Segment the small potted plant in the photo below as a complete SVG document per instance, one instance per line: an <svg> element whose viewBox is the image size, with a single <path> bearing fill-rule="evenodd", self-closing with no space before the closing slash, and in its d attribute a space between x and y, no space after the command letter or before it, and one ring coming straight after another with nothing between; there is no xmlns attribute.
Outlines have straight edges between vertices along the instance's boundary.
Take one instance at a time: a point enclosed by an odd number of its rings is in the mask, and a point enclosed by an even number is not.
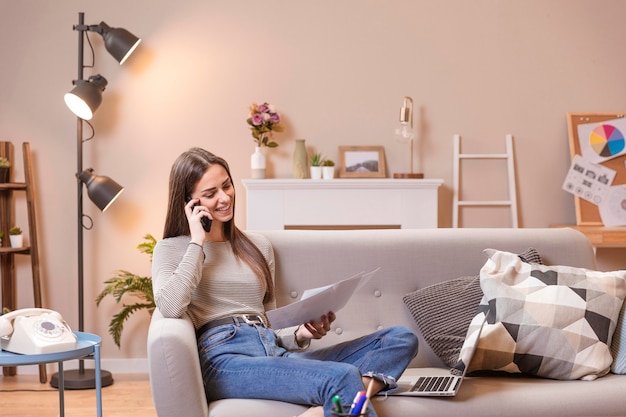
<svg viewBox="0 0 626 417"><path fill-rule="evenodd" d="M332 179L334 178L335 168L335 162L329 159L327 159L323 161L322 176L323 179Z"/></svg>
<svg viewBox="0 0 626 417"><path fill-rule="evenodd" d="M23 247L23 236L21 228L17 226L14 226L9 230L9 234L10 242L12 248L19 248Z"/></svg>
<svg viewBox="0 0 626 417"><path fill-rule="evenodd" d="M321 179L322 175L322 168L323 158L321 153L316 152L311 155L310 160L310 175L311 179Z"/></svg>
<svg viewBox="0 0 626 417"><path fill-rule="evenodd" d="M9 181L9 171L11 164L9 160L5 157L0 157L0 183L5 183Z"/></svg>
<svg viewBox="0 0 626 417"><path fill-rule="evenodd" d="M0 247L2 246L2 242L4 235L4 234L1 230L0 233Z"/></svg>

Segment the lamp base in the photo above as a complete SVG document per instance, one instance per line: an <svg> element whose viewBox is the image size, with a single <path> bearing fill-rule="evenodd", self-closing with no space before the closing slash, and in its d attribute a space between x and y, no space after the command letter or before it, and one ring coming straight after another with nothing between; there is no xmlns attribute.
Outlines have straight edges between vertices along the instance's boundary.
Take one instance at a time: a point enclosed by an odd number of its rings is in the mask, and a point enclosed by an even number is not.
<svg viewBox="0 0 626 417"><path fill-rule="evenodd" d="M394 173L394 178L399 179L422 179L424 178L424 174L422 173Z"/></svg>
<svg viewBox="0 0 626 417"><path fill-rule="evenodd" d="M82 371L77 369L75 370L63 371L63 377L64 389L71 390L95 389L96 385L95 373L95 369L85 369ZM113 378L111 373L105 370L101 370L101 386L105 387L113 384ZM50 385L55 388L59 388L59 377L58 373L54 373L51 378Z"/></svg>

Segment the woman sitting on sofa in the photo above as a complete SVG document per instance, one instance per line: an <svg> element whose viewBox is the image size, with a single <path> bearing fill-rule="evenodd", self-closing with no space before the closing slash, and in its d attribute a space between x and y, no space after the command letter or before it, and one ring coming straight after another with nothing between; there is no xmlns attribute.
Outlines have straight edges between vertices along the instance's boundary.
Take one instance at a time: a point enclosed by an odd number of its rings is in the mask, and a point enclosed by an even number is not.
<svg viewBox="0 0 626 417"><path fill-rule="evenodd" d="M207 401L229 398L248 398L278 400L312 406L302 416L328 416L333 406L332 397L337 395L346 403L351 402L356 393L371 385L373 392L390 389L417 352L417 337L405 327L391 327L352 341L317 350L305 350L312 339L320 339L329 331L336 314L330 312L313 321L288 329L272 330L264 312L276 307L274 297L274 255L269 241L262 235L242 232L234 225L235 189L227 162L202 148L192 148L178 157L171 170L169 181L169 198L163 239L156 245L153 255L153 272L155 303L164 316L178 318L188 313L195 327ZM377 416L371 410L369 416Z"/></svg>

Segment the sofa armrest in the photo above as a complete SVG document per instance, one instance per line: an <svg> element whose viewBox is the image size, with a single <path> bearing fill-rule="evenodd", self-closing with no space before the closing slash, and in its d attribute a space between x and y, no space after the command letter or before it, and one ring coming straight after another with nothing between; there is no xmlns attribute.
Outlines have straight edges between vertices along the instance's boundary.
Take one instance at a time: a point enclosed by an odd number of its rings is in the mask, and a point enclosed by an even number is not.
<svg viewBox="0 0 626 417"><path fill-rule="evenodd" d="M208 408L204 390L194 327L190 319L186 316L180 319L166 318L156 308L150 321L147 344L150 384L154 403L158 417L177 417L181 415L188 417L208 417Z"/></svg>

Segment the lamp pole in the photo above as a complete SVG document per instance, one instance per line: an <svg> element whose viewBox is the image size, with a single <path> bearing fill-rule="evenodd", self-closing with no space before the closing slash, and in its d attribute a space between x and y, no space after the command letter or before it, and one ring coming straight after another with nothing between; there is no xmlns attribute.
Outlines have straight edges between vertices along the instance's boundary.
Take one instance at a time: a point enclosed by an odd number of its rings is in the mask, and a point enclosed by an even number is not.
<svg viewBox="0 0 626 417"><path fill-rule="evenodd" d="M76 177L77 183L77 263L78 267L77 271L78 281L78 331L84 331L84 242L83 235L84 231L83 218L83 184L78 175L83 172L83 118L77 117L76 137L77 155L77 173ZM80 358L78 370L64 371L63 380L65 389L92 389L96 387L94 370L86 370L84 364L84 360ZM78 53L77 80L84 80L84 41L85 31L89 29L84 25L84 13L79 11L79 16L78 25L74 28L78 33ZM102 387L113 384L113 379L111 373L105 370L101 370ZM59 387L58 374L54 374L51 379L51 385L55 387Z"/></svg>
<svg viewBox="0 0 626 417"><path fill-rule="evenodd" d="M77 176L77 259L78 271L77 269L78 283L78 331L84 331L84 258L83 213L83 184ZM77 80L84 80L84 17L84 12L79 12L79 21L77 29L78 35L78 69ZM83 172L83 119L77 116L77 136L76 140L77 144L77 174ZM84 360L79 360L78 376L82 377L85 375Z"/></svg>
<svg viewBox="0 0 626 417"><path fill-rule="evenodd" d="M78 331L84 331L84 319L83 315L84 309L84 289L83 244L83 203L82 182L77 178L77 235L78 277ZM84 13L79 11L79 22L77 30L78 34L78 69L77 80L84 80L84 29ZM83 170L83 119L77 116L77 168L76 172L80 174ZM80 361L79 370L84 372L84 361Z"/></svg>

